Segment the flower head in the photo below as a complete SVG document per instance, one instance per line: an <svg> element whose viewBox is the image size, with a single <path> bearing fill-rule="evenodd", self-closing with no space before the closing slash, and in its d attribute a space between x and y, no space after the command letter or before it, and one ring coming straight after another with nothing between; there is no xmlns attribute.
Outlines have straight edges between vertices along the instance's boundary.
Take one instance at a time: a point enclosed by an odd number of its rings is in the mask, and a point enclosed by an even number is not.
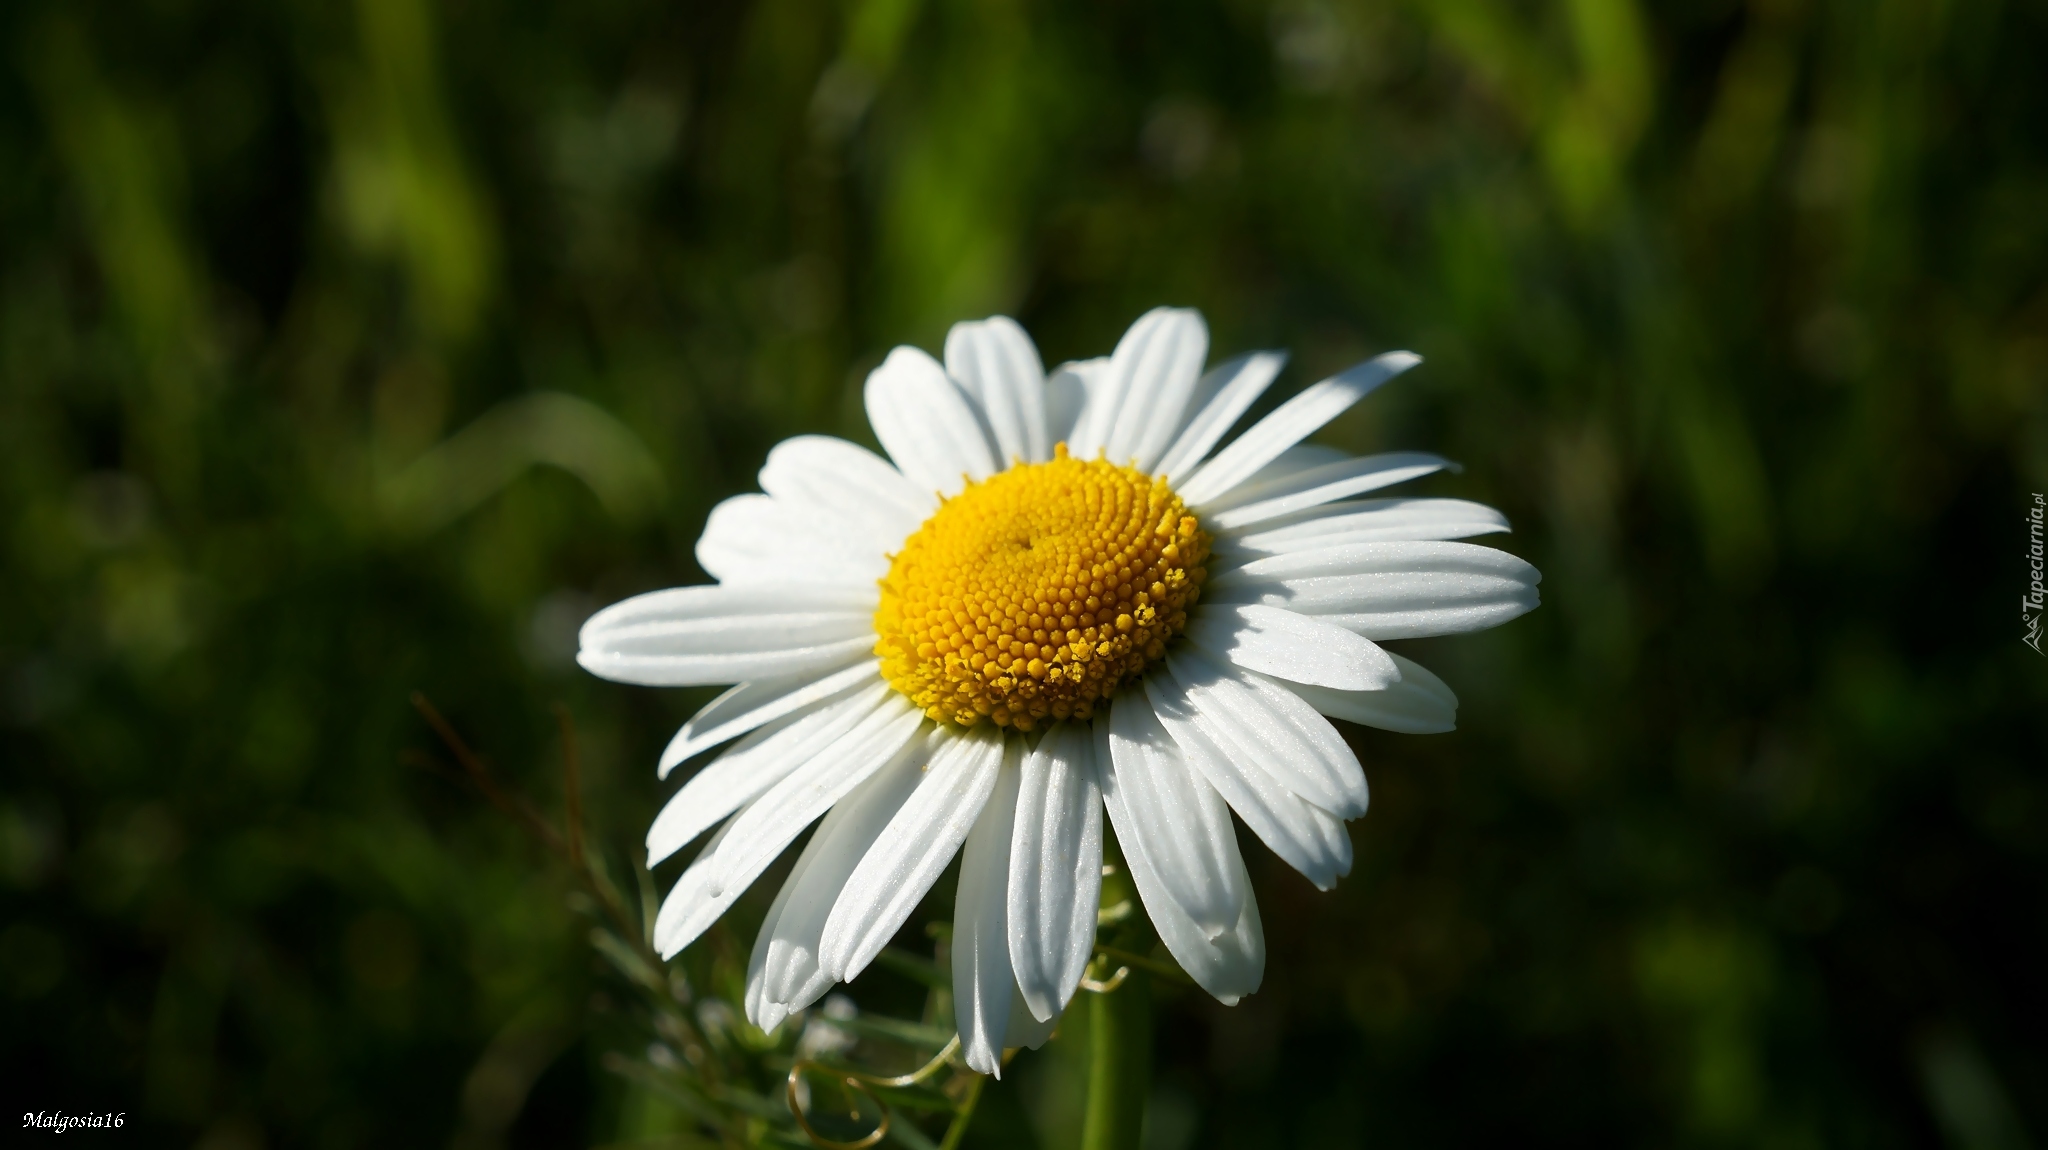
<svg viewBox="0 0 2048 1150"><path fill-rule="evenodd" d="M1093 949L1106 811L1149 917L1172 955L1210 994L1232 1003L1262 981L1264 941L1231 816L1324 890L1351 868L1347 821L1366 811L1365 774L1326 716L1415 734L1452 729L1456 697L1430 672L1376 642L1492 627L1536 606L1537 571L1505 552L1452 540L1508 529L1497 511L1460 500L1357 497L1449 466L1420 452L1352 458L1301 441L1418 358L1390 352L1307 388L1218 450L1285 361L1260 352L1202 371L1208 332L1196 312L1158 308L1136 322L1109 357L1045 373L1029 337L1006 317L956 325L941 364L914 348L897 348L866 382L866 411L889 461L842 440L806 435L776 446L760 476L763 494L738 496L714 509L696 552L718 584L650 592L602 610L583 627L579 660L597 675L651 685L738 683L688 722L661 757L660 772L736 738L672 797L648 833L650 865L718 827L662 904L655 942L668 955L696 939L808 825L819 823L768 913L750 962L745 1008L766 1029L865 969L958 854L953 956L956 1009L968 1064L996 1073L1004 1047L1040 1045L1076 989Z"/></svg>
<svg viewBox="0 0 2048 1150"><path fill-rule="evenodd" d="M1062 442L1048 463L1019 463L945 501L893 558L875 620L883 677L937 721L972 727L983 720L1028 731L1052 721L1091 718L1097 704L1132 682L1184 631L1205 575L1210 539L1164 479L1102 460L1076 461Z"/></svg>

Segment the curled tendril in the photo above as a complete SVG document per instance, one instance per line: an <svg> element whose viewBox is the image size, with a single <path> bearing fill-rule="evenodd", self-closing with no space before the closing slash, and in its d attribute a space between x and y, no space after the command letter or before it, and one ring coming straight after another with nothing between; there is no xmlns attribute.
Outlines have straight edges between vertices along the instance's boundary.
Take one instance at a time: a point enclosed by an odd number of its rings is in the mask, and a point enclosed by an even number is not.
<svg viewBox="0 0 2048 1150"><path fill-rule="evenodd" d="M793 1064L788 1076L786 1089L788 1105L799 1126L812 1143L823 1150L868 1150L880 1143L889 1130L892 1118L889 1108L872 1087L900 1088L918 1084L939 1071L959 1051L960 1041L957 1035L925 1065L905 1075L883 1077L829 1066L816 1060L802 1059ZM830 1139L818 1133L810 1124L798 1096L798 1081L806 1070L814 1070L837 1077L847 1086L867 1096L879 1110L880 1118L876 1128L858 1140L844 1141Z"/></svg>
<svg viewBox="0 0 2048 1150"><path fill-rule="evenodd" d="M909 1074L887 1077L834 1067L810 1058L795 1061L788 1074L786 1093L789 1107L802 1132L821 1150L870 1150L888 1136L893 1113L873 1088L897 1088L916 1085L940 1071L958 1052L962 1043L956 1034L929 1062ZM864 1095L877 1107L880 1117L876 1128L858 1140L844 1141L830 1139L814 1130L799 1100L799 1080L808 1070L838 1079L843 1085ZM1079 982L1080 988L1100 995L1118 991L1137 967L1180 984L1194 985L1192 980L1180 967L1107 946L1097 946L1092 964L1097 969L1111 961L1119 962L1117 969L1104 980L1084 976ZM1003 1052L1005 1064L1016 1050L1012 1049Z"/></svg>
<svg viewBox="0 0 2048 1150"><path fill-rule="evenodd" d="M1106 994L1117 990L1131 974L1130 966L1120 966L1107 980L1098 980L1083 976L1079 983L1080 988L1099 994Z"/></svg>

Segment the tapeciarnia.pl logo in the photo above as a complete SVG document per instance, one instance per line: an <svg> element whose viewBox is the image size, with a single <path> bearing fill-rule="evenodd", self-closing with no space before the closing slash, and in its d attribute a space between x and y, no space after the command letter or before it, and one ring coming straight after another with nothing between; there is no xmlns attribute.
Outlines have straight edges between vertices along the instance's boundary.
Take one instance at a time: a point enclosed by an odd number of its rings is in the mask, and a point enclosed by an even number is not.
<svg viewBox="0 0 2048 1150"><path fill-rule="evenodd" d="M2025 629L2021 640L2039 654L2048 655L2042 648L2043 612L2048 603L2048 588L2044 588L2044 515L2048 515L2048 501L2042 493L2033 493L2033 502L2028 514L2030 545L2028 553L2031 577L2029 589L2023 599L2022 620Z"/></svg>

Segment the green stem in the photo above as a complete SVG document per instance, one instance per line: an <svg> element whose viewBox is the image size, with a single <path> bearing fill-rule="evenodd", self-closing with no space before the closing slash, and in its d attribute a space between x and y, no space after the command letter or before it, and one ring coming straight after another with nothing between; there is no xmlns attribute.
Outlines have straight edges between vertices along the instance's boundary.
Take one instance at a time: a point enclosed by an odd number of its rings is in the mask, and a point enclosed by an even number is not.
<svg viewBox="0 0 2048 1150"><path fill-rule="evenodd" d="M981 1093L987 1081L986 1076L976 1074L968 1086L967 1093L948 1128L938 1150L956 1150L970 1123Z"/></svg>
<svg viewBox="0 0 2048 1150"><path fill-rule="evenodd" d="M1140 1144L1144 1111L1150 1088L1152 1044L1150 975L1134 968L1115 992L1091 994L1090 1034L1092 1058L1082 1144L1083 1150L1137 1150Z"/></svg>

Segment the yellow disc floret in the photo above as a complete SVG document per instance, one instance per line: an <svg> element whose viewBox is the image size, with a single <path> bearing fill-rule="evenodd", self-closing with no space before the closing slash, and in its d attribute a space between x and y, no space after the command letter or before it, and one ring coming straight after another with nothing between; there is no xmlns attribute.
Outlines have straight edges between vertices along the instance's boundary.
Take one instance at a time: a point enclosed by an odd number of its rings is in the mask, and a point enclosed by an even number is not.
<svg viewBox="0 0 2048 1150"><path fill-rule="evenodd" d="M984 719L1026 731L1058 719L1088 719L1097 703L1137 677L1185 627L1205 575L1210 540L1164 480L1106 462L1073 460L1062 443L1050 462L1015 466L948 498L894 556L875 619L883 676L935 720L971 727Z"/></svg>

